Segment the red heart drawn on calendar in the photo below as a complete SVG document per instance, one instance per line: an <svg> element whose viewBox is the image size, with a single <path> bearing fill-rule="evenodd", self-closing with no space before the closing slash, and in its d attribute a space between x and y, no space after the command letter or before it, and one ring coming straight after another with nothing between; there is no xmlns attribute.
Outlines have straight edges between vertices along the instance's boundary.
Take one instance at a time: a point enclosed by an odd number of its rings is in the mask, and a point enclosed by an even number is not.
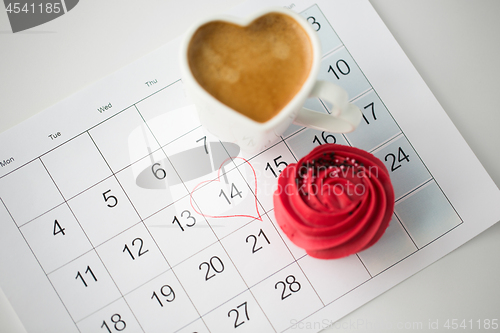
<svg viewBox="0 0 500 333"><path fill-rule="evenodd" d="M258 208L257 195L257 179L255 171L253 167L246 159L239 157L230 157L222 162L218 170L217 178L204 181L201 182L194 187L190 194L190 202L191 206L195 212L206 217L213 218L248 217L262 221L262 218ZM215 193L216 196L221 183L221 171L226 163L233 159L242 159L251 170L250 179L247 179L248 184L253 187L253 193L252 195L254 199L252 205L256 212L252 212L241 214L229 214L225 215L211 209L217 210L217 205L206 207L203 209L199 209L198 205L203 198L196 200L197 205L193 201L193 196L198 193L202 196L207 192ZM228 200L227 196L224 193L224 196L219 195L219 198ZM203 192L196 190L203 188ZM211 190L215 188L215 192Z"/></svg>

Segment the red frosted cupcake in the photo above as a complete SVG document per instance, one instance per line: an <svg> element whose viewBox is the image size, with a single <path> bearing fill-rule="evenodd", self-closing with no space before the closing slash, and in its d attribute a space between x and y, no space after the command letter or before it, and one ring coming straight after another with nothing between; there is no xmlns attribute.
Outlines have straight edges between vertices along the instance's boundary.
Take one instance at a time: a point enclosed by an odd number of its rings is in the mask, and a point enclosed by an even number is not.
<svg viewBox="0 0 500 333"><path fill-rule="evenodd" d="M352 147L335 144L325 144L317 147L295 164L288 165L279 176L277 189L274 194L274 211L279 226L294 244L305 249L310 256L325 259L333 259L347 256L368 248L381 238L388 225L394 209L394 193L387 168L380 160L368 152Z"/></svg>

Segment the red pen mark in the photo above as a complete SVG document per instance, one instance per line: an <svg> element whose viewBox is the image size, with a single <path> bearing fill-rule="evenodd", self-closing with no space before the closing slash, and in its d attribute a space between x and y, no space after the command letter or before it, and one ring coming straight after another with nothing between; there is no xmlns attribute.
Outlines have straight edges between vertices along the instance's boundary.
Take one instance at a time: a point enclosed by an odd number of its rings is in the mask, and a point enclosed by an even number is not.
<svg viewBox="0 0 500 333"><path fill-rule="evenodd" d="M201 182L194 187L190 194L190 202L191 206L195 212L206 217L213 218L220 218L243 217L247 217L256 219L262 221L262 218L258 208L257 195L257 179L255 171L252 165L245 159L241 157L231 157L234 159L240 159L247 163L251 170L253 175L254 189L253 187L254 197L254 201L255 209L257 216L243 214L225 215L212 215L200 212L197 207L193 202L193 193L199 188L205 184L213 182L220 182L221 170L226 163L226 162L230 160L231 158L224 160L221 164L218 170L218 174L216 179L207 180Z"/></svg>

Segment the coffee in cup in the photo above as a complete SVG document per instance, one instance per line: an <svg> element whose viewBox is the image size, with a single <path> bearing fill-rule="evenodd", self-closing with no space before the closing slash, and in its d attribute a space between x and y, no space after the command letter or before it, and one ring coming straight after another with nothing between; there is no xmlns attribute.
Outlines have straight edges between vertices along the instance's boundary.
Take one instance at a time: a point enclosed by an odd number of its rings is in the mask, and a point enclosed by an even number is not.
<svg viewBox="0 0 500 333"><path fill-rule="evenodd" d="M246 153L256 153L276 142L292 122L324 131L340 133L350 132L356 128L362 117L361 111L353 104L348 102L347 92L341 87L330 82L317 80L321 59L320 43L316 32L309 22L293 11L282 8L269 8L245 18L220 15L202 20L188 30L180 49L180 60L183 83L187 93L195 104L201 124L209 132L221 140L237 144ZM304 101L310 97L318 97L332 104L331 115L303 108Z"/></svg>
<svg viewBox="0 0 500 333"><path fill-rule="evenodd" d="M247 27L221 21L215 21L204 24L195 32L189 44L187 53L190 70L197 81L208 93L227 106L258 122L266 122L287 105L302 87L310 72L313 60L312 44L307 33L299 23L289 16L280 13L272 12L253 20Z"/></svg>

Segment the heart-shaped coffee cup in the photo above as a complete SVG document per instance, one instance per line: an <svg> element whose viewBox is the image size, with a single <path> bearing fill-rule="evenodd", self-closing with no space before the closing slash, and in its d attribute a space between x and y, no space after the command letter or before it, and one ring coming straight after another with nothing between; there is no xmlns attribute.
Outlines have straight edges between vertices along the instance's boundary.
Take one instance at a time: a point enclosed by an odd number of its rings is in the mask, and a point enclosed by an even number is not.
<svg viewBox="0 0 500 333"><path fill-rule="evenodd" d="M361 120L362 112L354 105L349 103L346 90L330 82L317 80L321 57L320 43L316 32L306 20L293 11L283 8L271 8L259 12L246 18L227 16L217 16L206 19L193 26L187 33L181 47L180 59L183 82L187 93L195 103L201 124L210 132L222 140L237 143L244 152L255 153L273 144L292 122L302 125L330 132L344 133L354 130ZM308 97L319 97L333 104L331 114L322 113L306 109L302 107Z"/></svg>

